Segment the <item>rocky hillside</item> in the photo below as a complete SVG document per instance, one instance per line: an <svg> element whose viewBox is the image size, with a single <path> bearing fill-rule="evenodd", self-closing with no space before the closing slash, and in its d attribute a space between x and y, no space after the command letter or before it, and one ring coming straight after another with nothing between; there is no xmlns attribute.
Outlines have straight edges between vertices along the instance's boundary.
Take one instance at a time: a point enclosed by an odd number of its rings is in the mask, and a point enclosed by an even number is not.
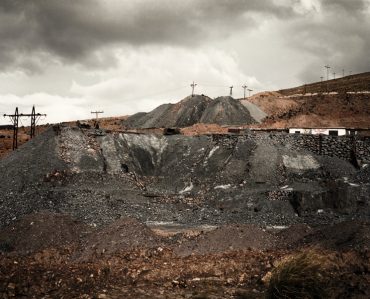
<svg viewBox="0 0 370 299"><path fill-rule="evenodd" d="M311 127L343 127L366 128L370 128L370 73L364 73L343 78L310 84L294 88L271 92L262 92L247 99L269 115L262 122L260 127L267 128Z"/></svg>
<svg viewBox="0 0 370 299"><path fill-rule="evenodd" d="M0 161L0 195L0 226L6 225L23 215L43 210L68 214L87 223L107 224L123 216L134 217L143 221L163 221L167 222L208 224L234 222L248 222L269 225L284 225L302 221L295 213L310 212L309 221L322 221L316 218L317 209L341 209L353 215L357 212L357 200L368 201L361 194L368 192L366 185L357 185L369 177L365 169L358 180L359 171L347 161L338 158L318 155L301 148L292 135L253 134L240 136L222 135L189 137L181 135L165 136L117 133L57 126L48 130L23 146L18 150ZM317 217L330 217L335 214L326 213ZM366 209L362 205L359 212L365 213Z"/></svg>
<svg viewBox="0 0 370 299"><path fill-rule="evenodd" d="M336 92L340 93L369 91L370 87L370 72L365 72L367 73L362 73L343 77L341 78L320 82L316 82L292 88L279 90L279 93L284 96L289 96L298 94L315 93Z"/></svg>
<svg viewBox="0 0 370 299"><path fill-rule="evenodd" d="M206 123L224 125L243 125L255 123L257 122L251 115L248 109L237 100L230 97L220 97L213 100L207 96L201 95L197 95L193 97L188 97L175 104L165 104L160 106L148 113L138 113L128 118L123 124L125 127L132 128L175 127L187 127L199 123Z"/></svg>
<svg viewBox="0 0 370 299"><path fill-rule="evenodd" d="M332 94L328 95L324 94L317 94L309 96L297 96L293 98L275 97L277 98L254 98L252 101L266 107L266 110L270 108L271 114L265 118L261 126L267 128L311 127L338 127L361 128L370 128L370 94ZM271 111L273 107L277 107L275 111Z"/></svg>

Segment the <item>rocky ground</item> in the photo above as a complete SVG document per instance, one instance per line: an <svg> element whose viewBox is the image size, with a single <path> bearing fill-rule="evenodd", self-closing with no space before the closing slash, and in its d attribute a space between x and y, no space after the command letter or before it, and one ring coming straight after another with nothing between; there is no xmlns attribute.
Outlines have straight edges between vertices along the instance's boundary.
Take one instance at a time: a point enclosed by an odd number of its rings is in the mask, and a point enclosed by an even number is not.
<svg viewBox="0 0 370 299"><path fill-rule="evenodd" d="M1 161L0 170L2 175L0 223L2 227L23 215L44 209L60 213L66 213L90 223L105 225L123 216L133 217L143 221L161 221L185 224L201 224L254 223L260 225L288 225L301 222L326 223L348 219L354 215L360 219L368 218L368 173L365 168L359 170L347 161L332 157L316 155L310 152L296 149L284 139L273 140L269 134L241 135L218 135L190 137L179 135L168 136L148 134L109 133L99 130L61 126L55 126L25 145L20 149ZM340 206L336 202L335 195L340 187L341 193Z"/></svg>
<svg viewBox="0 0 370 299"><path fill-rule="evenodd" d="M369 298L370 238L368 188L370 175L368 167L357 168L347 161L296 149L285 141L280 143L268 134L246 135L209 135L195 136L115 133L99 130L55 125L0 162L1 183L0 190L1 220L0 243L0 292L3 298L262 298L268 295L270 277L274 277L283 261L293 259L301 252L315 253L310 261L323 260L325 287L331 298ZM338 203L335 193L339 185L343 193Z"/></svg>
<svg viewBox="0 0 370 299"><path fill-rule="evenodd" d="M162 226L162 234L154 232L151 228L132 219L120 219L103 228L89 227L80 221L72 219L67 215L41 212L25 216L0 232L0 291L2 298L264 298L268 286L270 277L283 261L300 252L314 252L316 257L325 260L330 298L367 298L370 294L370 253L368 248L370 239L370 224L353 221L342 224L315 228L299 225L284 229L264 229L251 225L222 226L207 232L198 231L190 235L186 233L180 232L163 237L166 227Z"/></svg>
<svg viewBox="0 0 370 299"><path fill-rule="evenodd" d="M147 114L140 114L129 117L105 119L96 130L93 120L77 128L74 123L45 127L43 133L9 155L9 131L4 131L0 150L2 155L8 153L0 162L0 298L272 298L271 287L278 277L288 280L283 274L288 273L298 286L307 283L313 276L324 294L315 298L370 298L370 168L367 160L357 164L350 160L301 148L290 138L267 133L228 134L227 123L248 126L265 118L259 107L269 115L265 121L270 127L325 119L327 126L332 124L329 114L337 121L343 119L354 125L369 123L368 94L318 95L314 97L292 97L299 89L256 95L245 102L227 98L212 100L206 97L185 100L175 105L164 105ZM145 129L153 126L164 127L181 126L180 134L168 135L163 128ZM298 266L298 273L293 274L294 261L303 261ZM361 90L362 85L352 78L350 84ZM218 118L218 124L199 123L200 119L212 122ZM27 127L21 138L21 143L27 139ZM121 123L140 128L124 129ZM313 270L307 277L301 274ZM321 88L315 84L308 88ZM297 293L288 298L298 298Z"/></svg>

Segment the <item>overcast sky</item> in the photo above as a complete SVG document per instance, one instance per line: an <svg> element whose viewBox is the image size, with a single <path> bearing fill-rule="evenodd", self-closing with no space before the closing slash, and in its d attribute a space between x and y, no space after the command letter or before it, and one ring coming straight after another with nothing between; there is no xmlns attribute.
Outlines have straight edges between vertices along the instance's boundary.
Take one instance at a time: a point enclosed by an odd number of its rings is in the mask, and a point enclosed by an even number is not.
<svg viewBox="0 0 370 299"><path fill-rule="evenodd" d="M234 85L234 97L241 97L243 93L242 85L246 84L256 92L283 88L320 80L325 74L324 65L329 64L339 77L345 69L345 74L370 71L370 0L138 0L0 0L0 113L12 113L17 105L22 113L30 113L34 103L37 111L49 115L42 122L55 122L91 118L91 110L104 110L106 116L128 115L140 111L149 111L162 103L177 102L191 93L190 83L194 80L197 84L196 93L215 97L229 94L229 86ZM10 122L1 116L0 124ZM29 120L23 119L23 123L28 124Z"/></svg>

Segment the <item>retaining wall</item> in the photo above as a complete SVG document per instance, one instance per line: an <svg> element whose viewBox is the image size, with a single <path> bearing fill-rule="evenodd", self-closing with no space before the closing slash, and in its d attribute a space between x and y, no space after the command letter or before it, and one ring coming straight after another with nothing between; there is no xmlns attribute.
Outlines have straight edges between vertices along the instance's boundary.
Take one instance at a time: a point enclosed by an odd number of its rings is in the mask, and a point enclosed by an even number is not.
<svg viewBox="0 0 370 299"><path fill-rule="evenodd" d="M271 143L271 139L276 145L285 146L290 149L299 150L307 150L315 154L336 157L354 162L355 159L362 164L365 163L370 163L370 137L348 136L313 135L276 133L253 133L246 135L246 138L254 140L260 140L268 139Z"/></svg>

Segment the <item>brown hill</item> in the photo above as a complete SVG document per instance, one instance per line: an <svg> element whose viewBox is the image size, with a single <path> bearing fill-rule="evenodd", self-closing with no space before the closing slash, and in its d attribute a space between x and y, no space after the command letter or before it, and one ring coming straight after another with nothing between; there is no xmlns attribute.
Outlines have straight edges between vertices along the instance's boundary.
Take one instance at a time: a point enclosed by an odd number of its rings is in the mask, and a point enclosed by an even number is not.
<svg viewBox="0 0 370 299"><path fill-rule="evenodd" d="M370 128L370 73L365 73L328 81L309 84L304 86L272 92L265 92L257 94L249 98L249 101L261 108L268 116L259 127L266 128L312 127L345 127L366 128ZM326 92L327 86L330 93Z"/></svg>
<svg viewBox="0 0 370 299"><path fill-rule="evenodd" d="M279 90L279 93L284 96L288 96L298 94L314 93L333 92L337 92L342 93L349 92L370 91L370 72L365 72L367 73L362 73L343 77L341 78L320 82L316 82L292 88Z"/></svg>

